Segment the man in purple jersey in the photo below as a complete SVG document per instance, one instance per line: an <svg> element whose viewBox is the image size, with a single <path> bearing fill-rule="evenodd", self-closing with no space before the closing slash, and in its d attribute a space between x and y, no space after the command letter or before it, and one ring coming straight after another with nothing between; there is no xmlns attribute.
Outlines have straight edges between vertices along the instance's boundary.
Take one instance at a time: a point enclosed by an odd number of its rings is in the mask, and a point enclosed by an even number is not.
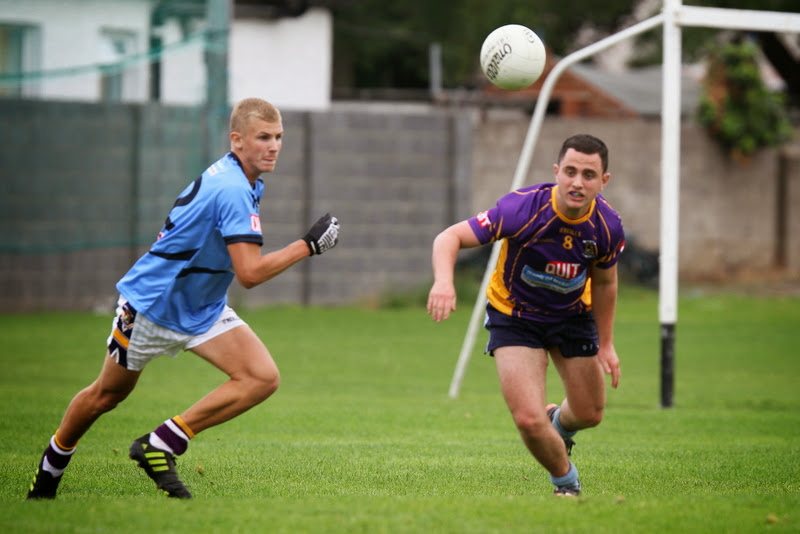
<svg viewBox="0 0 800 534"><path fill-rule="evenodd" d="M490 331L487 352L494 356L502 393L526 447L549 474L557 496L577 496L582 492L577 470L569 457L577 431L600 424L606 400L603 372L611 374L611 386L618 387L621 366L613 344L613 326L617 294L617 262L624 245L624 232L620 218L600 193L609 180L607 146L599 139L581 133L565 140L554 165L555 183L537 185L514 191L501 198L495 207L445 229L434 240L432 258L434 281L428 297L427 311L437 323L447 318L456 308L456 294L453 282L454 267L459 250L502 240L501 252L487 292L486 328ZM566 397L560 405L546 405L546 377L548 354L563 381Z"/></svg>

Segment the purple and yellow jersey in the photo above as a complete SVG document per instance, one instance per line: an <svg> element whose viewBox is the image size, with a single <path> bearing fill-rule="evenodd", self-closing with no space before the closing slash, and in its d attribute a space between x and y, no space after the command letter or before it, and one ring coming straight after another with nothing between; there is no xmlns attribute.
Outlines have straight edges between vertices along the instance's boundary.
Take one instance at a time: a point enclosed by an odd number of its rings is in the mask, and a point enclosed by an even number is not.
<svg viewBox="0 0 800 534"><path fill-rule="evenodd" d="M514 191L499 199L496 206L468 220L478 240L483 244L503 239L503 243L497 265L487 289L488 301L502 313L542 322L556 322L563 318L583 313L591 308L587 289L592 266L605 269L615 265L624 246L624 231L620 217L600 194L593 202L588 214L577 220L569 219L559 211L556 205L556 184L541 184Z"/></svg>

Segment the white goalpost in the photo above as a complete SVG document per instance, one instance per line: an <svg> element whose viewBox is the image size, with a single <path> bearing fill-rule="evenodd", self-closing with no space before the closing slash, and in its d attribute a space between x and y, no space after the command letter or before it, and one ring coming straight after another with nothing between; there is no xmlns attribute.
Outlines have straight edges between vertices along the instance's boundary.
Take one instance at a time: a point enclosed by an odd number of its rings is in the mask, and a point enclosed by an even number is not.
<svg viewBox="0 0 800 534"><path fill-rule="evenodd" d="M681 26L800 33L800 14L792 13L683 6L681 0L665 0L661 13L567 56L557 63L547 77L539 94L514 175L510 190L520 189L527 175L550 96L557 80L568 67L593 55L617 43L659 26L663 26L662 119L660 211L659 298L659 318L661 329L661 407L671 407L673 403L675 326L677 322L678 280L678 234L680 181L681 65L682 35ZM500 242L495 242L487 265L464 339L449 390L449 397L458 397L486 303L485 293L499 255Z"/></svg>

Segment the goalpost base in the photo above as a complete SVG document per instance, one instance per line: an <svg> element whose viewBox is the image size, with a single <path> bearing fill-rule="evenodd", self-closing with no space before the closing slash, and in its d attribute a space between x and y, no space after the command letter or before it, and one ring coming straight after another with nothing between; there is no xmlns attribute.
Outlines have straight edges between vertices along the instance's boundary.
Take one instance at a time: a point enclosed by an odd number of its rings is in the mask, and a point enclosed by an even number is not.
<svg viewBox="0 0 800 534"><path fill-rule="evenodd" d="M661 324L661 360L660 364L661 372L661 408L671 408L673 405L674 389L675 329L675 324Z"/></svg>

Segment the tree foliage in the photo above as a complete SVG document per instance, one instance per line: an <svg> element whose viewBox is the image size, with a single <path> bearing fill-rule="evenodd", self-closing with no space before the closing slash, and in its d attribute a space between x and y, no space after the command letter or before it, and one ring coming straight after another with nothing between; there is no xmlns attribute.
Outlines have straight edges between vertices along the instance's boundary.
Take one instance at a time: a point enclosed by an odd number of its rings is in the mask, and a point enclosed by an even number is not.
<svg viewBox="0 0 800 534"><path fill-rule="evenodd" d="M429 74L428 50L431 43L438 43L442 46L444 86L452 88L473 86L478 68L478 53L484 37L498 26L510 23L523 24L536 31L553 53L563 56L579 48L578 38L583 30L590 29L597 35L610 35L628 23L638 0L524 0L405 0L401 3L382 0L351 0L332 6L335 24L336 83L360 87L426 88L428 84ZM685 5L792 12L800 12L799 0L684 0ZM687 28L684 32L684 53L689 60L702 57L719 31L699 28ZM643 35L635 58L636 64L655 64L661 61L660 30ZM785 65L785 72L791 72L795 65ZM653 15L661 9L660 4L655 7Z"/></svg>
<svg viewBox="0 0 800 534"><path fill-rule="evenodd" d="M426 87L428 83L428 49L431 43L440 43L443 53L444 84L449 87L470 86L478 66L478 53L484 38L496 27L511 23L523 24L535 30L551 50L561 55L571 51L574 36L586 21L611 31L622 17L630 10L631 0L606 0L602 2L586 2L582 0L531 0L523 2L512 0L406 0L402 2L387 2L383 0L362 0L333 8L335 25L335 43L338 64L336 68L344 69L351 74L350 82L357 87Z"/></svg>
<svg viewBox="0 0 800 534"><path fill-rule="evenodd" d="M749 156L760 148L779 145L792 137L792 128L786 118L782 96L768 91L761 78L756 60L758 49L754 42L749 41L729 43L715 49L709 56L708 71L698 114L699 119L713 137L734 156Z"/></svg>

